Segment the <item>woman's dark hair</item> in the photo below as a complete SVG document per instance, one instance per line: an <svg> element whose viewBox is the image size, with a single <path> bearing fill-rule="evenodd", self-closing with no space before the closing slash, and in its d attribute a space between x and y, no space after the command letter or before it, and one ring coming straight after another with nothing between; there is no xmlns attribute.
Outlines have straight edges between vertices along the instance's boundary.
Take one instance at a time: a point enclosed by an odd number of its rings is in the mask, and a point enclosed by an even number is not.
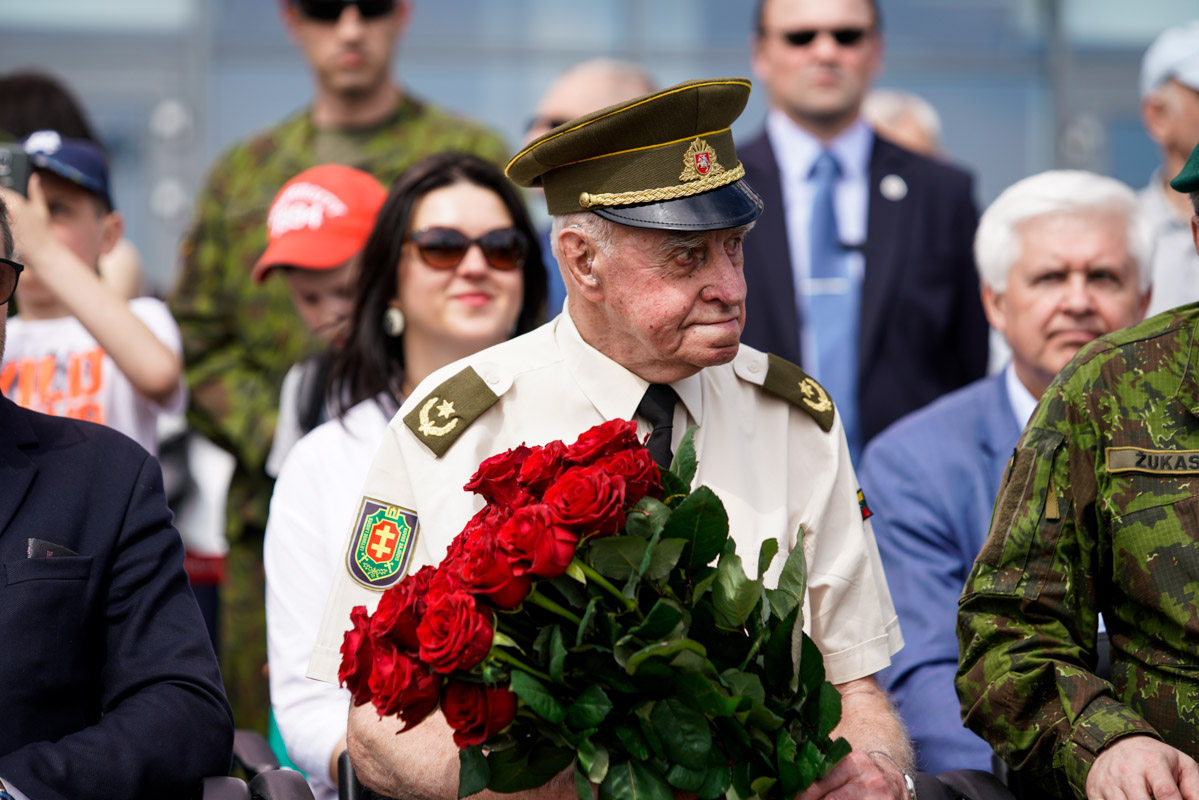
<svg viewBox="0 0 1199 800"><path fill-rule="evenodd" d="M459 183L468 183L492 191L501 199L516 228L528 238L528 252L523 263L523 297L515 331L517 335L531 331L543 321L547 302L547 277L538 238L519 192L497 167L474 156L458 153L443 153L422 159L400 176L392 186L364 248L360 264L349 340L333 365L329 393L339 415L360 402L386 394L398 405L404 367L401 337L386 336L381 325L384 312L398 293L398 265L415 206L429 192Z"/></svg>
<svg viewBox="0 0 1199 800"><path fill-rule="evenodd" d="M30 71L0 75L0 132L20 140L39 130L55 130L63 137L83 139L100 144L78 100L65 84L47 74Z"/></svg>

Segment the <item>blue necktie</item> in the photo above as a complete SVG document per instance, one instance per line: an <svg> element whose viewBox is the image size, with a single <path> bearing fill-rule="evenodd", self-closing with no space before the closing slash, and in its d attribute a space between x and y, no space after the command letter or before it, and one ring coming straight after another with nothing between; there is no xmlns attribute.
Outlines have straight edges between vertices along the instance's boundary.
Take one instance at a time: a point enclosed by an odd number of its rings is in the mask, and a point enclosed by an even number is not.
<svg viewBox="0 0 1199 800"><path fill-rule="evenodd" d="M815 338L816 376L837 404L849 444L852 457L856 461L860 449L857 408L857 348L860 293L848 272L848 253L840 244L834 200L835 184L842 171L833 154L824 149L815 161L809 179L813 186L812 206L809 233L808 329Z"/></svg>

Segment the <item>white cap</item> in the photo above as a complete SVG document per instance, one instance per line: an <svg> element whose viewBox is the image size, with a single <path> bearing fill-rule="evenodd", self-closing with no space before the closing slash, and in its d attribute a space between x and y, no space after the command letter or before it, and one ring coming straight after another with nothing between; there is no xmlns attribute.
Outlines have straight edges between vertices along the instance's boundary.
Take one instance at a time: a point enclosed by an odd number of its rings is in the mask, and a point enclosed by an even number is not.
<svg viewBox="0 0 1199 800"><path fill-rule="evenodd" d="M1199 19L1169 29L1158 36L1145 53L1142 63L1140 79L1140 89L1142 97L1172 78L1192 89L1199 90Z"/></svg>

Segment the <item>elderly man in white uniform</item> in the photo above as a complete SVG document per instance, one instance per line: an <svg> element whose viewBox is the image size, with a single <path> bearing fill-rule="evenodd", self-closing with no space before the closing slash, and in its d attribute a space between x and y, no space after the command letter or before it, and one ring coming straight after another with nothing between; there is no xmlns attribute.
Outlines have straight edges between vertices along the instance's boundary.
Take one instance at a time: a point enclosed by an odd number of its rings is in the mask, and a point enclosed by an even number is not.
<svg viewBox="0 0 1199 800"><path fill-rule="evenodd" d="M742 78L689 82L576 119L535 140L508 164L508 175L522 186L542 185L554 220L552 240L568 291L567 311L542 328L437 371L419 386L393 419L370 471L310 666L310 676L335 682L341 642L353 605L375 606L381 591L415 568L441 561L450 542L482 504L462 488L483 459L519 444L567 440L608 419L637 419L641 434L670 424L672 450L688 427L697 424L698 484L706 484L721 497L750 575L762 539L776 537L784 553L795 546L801 526L809 574L804 618L826 661L827 676L843 694L843 718L835 734L847 737L856 750L805 794L805 800L841 789L863 798L904 798L908 792L911 755L906 735L872 677L903 644L874 541L863 510L839 415L824 390L796 366L739 344L745 297L741 244L761 210L761 200L744 182L729 127L745 105L751 86ZM358 776L371 788L396 797L456 798L458 757L447 726L439 715L397 737L398 721L365 706L350 711L349 745ZM540 797L575 797L569 773L528 794Z"/></svg>

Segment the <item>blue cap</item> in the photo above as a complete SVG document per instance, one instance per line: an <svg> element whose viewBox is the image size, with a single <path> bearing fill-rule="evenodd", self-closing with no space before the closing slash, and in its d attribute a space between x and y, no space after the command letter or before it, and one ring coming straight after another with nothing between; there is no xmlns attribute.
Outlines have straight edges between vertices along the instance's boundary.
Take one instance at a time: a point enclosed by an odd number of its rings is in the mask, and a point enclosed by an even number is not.
<svg viewBox="0 0 1199 800"><path fill-rule="evenodd" d="M115 208L110 192L108 168L105 155L101 148L88 140L62 137L56 131L44 130L31 133L20 145L29 155L34 168L46 170L96 195L106 202L110 209Z"/></svg>

